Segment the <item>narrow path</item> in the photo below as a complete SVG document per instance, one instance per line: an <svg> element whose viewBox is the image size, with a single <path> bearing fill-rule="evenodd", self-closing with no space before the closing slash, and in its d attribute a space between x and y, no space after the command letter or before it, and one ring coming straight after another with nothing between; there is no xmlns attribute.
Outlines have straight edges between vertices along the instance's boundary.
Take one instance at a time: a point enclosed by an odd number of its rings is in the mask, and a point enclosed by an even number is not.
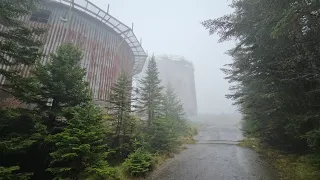
<svg viewBox="0 0 320 180"><path fill-rule="evenodd" d="M264 162L258 154L251 150L237 146L237 142L243 138L239 129L235 126L229 125L214 125L201 130L196 138L198 143L193 145L188 145L188 149L184 151L175 157L169 160L165 163L148 178L148 180L276 180L275 172L271 166L268 163Z"/></svg>

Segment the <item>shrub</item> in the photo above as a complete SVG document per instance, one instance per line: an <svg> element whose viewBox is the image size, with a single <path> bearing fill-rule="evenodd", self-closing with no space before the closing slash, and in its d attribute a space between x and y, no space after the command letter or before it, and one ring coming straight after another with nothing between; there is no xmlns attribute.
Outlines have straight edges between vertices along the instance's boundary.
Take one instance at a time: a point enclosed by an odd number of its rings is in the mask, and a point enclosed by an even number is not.
<svg viewBox="0 0 320 180"><path fill-rule="evenodd" d="M113 167L109 167L107 163L106 162L102 162L99 164L97 164L97 167L88 168L85 174L90 175L88 176L82 177L83 179L90 180L119 180L119 171L118 169Z"/></svg>
<svg viewBox="0 0 320 180"><path fill-rule="evenodd" d="M110 172L107 164L105 160L108 154L107 147L104 141L105 137L105 129L103 125L103 118L100 109L91 104L90 105L81 107L79 106L66 109L67 124L63 131L59 133L48 136L47 142L54 145L53 151L50 154L51 160L47 171L52 173L58 179L88 179L89 176L92 180L92 176L97 175L105 177L108 177ZM100 177L95 179L101 179Z"/></svg>
<svg viewBox="0 0 320 180"><path fill-rule="evenodd" d="M187 131L188 135L190 136L194 136L198 134L198 129L195 127L189 125Z"/></svg>
<svg viewBox="0 0 320 180"><path fill-rule="evenodd" d="M18 166L4 167L0 166L0 179L2 180L6 179L4 180L17 180L15 179L24 180L29 180L33 173L19 173L20 167Z"/></svg>
<svg viewBox="0 0 320 180"><path fill-rule="evenodd" d="M144 176L147 172L152 170L153 159L151 154L142 149L138 149L138 150L128 156L128 157L123 164L123 167L126 174L130 176Z"/></svg>
<svg viewBox="0 0 320 180"><path fill-rule="evenodd" d="M162 119L157 119L152 122L151 128L149 133L150 135L149 141L153 152L164 153L170 154L171 153L176 150L176 149L179 145L178 134L173 127L173 123L171 119L164 118Z"/></svg>

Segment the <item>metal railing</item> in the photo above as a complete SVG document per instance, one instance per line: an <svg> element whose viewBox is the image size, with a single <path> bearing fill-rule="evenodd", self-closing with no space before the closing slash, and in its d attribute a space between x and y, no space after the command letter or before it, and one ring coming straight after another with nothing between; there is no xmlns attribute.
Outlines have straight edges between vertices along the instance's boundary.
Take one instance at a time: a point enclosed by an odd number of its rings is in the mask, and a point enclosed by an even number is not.
<svg viewBox="0 0 320 180"><path fill-rule="evenodd" d="M85 13L97 19L105 24L109 27L113 29L116 33L124 39L131 49L133 53L135 58L135 62L133 68L133 74L135 75L141 72L145 63L147 56L147 55L135 35L132 29L124 24L120 21L115 18L108 13L103 10L87 0L50 0L52 1L61 3L67 6L71 6L75 9Z"/></svg>

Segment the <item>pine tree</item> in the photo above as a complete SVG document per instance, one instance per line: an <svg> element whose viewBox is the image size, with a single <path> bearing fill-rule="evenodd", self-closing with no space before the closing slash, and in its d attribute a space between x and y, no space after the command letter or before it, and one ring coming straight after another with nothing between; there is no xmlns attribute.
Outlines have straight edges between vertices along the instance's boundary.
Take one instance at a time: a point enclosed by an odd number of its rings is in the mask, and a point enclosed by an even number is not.
<svg viewBox="0 0 320 180"><path fill-rule="evenodd" d="M161 115L161 104L163 100L162 93L163 87L160 85L161 81L158 76L159 73L158 70L155 58L156 57L152 56L149 61L145 77L139 81L141 85L139 88L140 97L139 102L141 106L140 108L142 112L146 113L148 125L150 126L152 121L156 118L159 118Z"/></svg>
<svg viewBox="0 0 320 180"><path fill-rule="evenodd" d="M56 53L51 55L51 61L45 64L38 63L32 72L31 77L23 78L12 82L15 91L14 94L20 101L30 104L34 104L40 112L46 112L49 116L50 120L54 122L57 116L61 113L63 108L84 104L91 100L90 89L89 91L88 83L84 81L86 71L81 67L82 51L71 44L67 44L59 47ZM49 104L51 99L51 105Z"/></svg>
<svg viewBox="0 0 320 180"><path fill-rule="evenodd" d="M0 64L6 65L6 68L0 69L0 74L7 78L6 79L10 81L20 77L19 69L20 65L24 65L28 66L33 65L35 61L41 57L40 49L42 42L34 37L43 34L43 30L35 28L30 28L21 21L20 22L19 17L23 16L28 14L35 9L37 4L43 0L20 0L18 1L2 0L0 4L0 19L1 31L0 36L1 40L0 45ZM11 92L10 84L6 83L2 89L7 92Z"/></svg>
<svg viewBox="0 0 320 180"><path fill-rule="evenodd" d="M56 179L107 179L112 173L111 169L108 166L106 160L107 154L107 147L104 141L106 131L101 111L90 104L86 106L80 107L68 108L65 112L65 116L67 125L62 132L48 136L48 142L54 144L54 151L50 153L52 159L47 170L54 174Z"/></svg>
<svg viewBox="0 0 320 180"><path fill-rule="evenodd" d="M124 157L126 153L122 151L126 151L124 145L125 144L129 143L132 134L131 130L132 124L133 119L130 114L132 110L132 100L133 102L132 95L132 82L130 78L125 73L121 73L118 78L116 83L111 87L111 94L108 101L109 105L108 107L111 118L114 136L115 136L114 143L112 144L117 144L115 148L119 148L119 154L120 158Z"/></svg>

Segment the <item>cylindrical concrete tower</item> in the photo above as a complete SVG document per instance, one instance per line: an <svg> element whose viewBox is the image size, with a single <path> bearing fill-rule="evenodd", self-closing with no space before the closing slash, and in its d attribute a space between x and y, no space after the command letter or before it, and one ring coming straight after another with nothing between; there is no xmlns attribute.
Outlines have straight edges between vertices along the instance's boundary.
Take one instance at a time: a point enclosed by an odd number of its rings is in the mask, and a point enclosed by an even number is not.
<svg viewBox="0 0 320 180"><path fill-rule="evenodd" d="M174 55L161 55L156 58L159 72L159 77L162 81L162 83L165 87L169 83L174 88L180 100L183 104L185 112L188 117L197 116L197 102L195 85L194 68L193 64L189 61L184 58L185 57Z"/></svg>

